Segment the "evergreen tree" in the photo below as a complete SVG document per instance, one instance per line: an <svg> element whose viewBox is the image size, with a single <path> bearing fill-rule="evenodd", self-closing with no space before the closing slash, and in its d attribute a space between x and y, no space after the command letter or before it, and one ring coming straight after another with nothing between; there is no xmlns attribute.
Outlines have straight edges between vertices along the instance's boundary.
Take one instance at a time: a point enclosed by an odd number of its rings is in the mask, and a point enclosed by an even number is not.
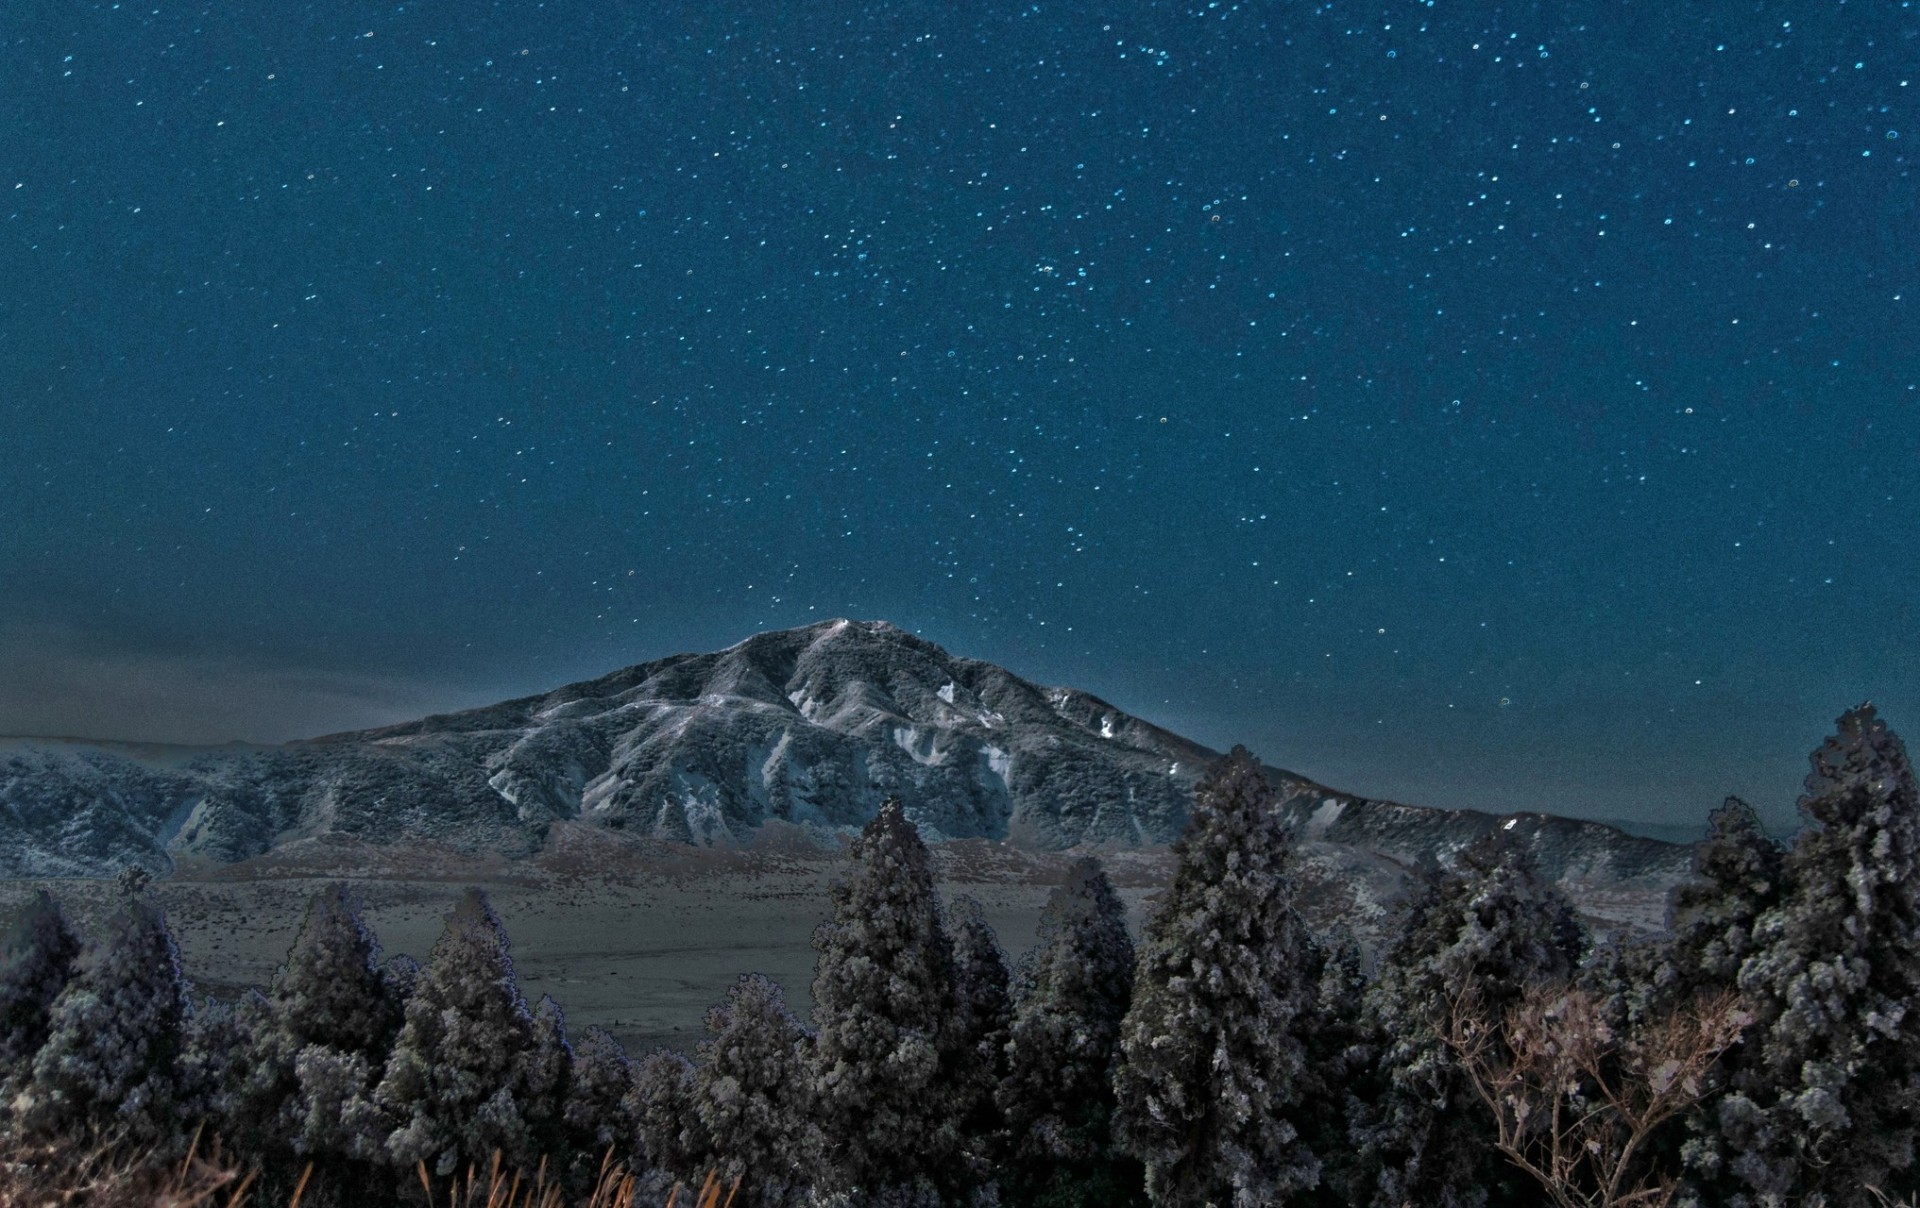
<svg viewBox="0 0 1920 1208"><path fill-rule="evenodd" d="M174 940L159 908L147 899L130 897L108 924L104 937L81 954L74 975L51 1004L47 1039L32 1060L32 1082L14 1102L20 1125L31 1134L74 1137L93 1131L119 1136L164 1162L182 1149L192 1128L180 1112L187 1105L180 1080L180 1058L189 1005Z"/></svg>
<svg viewBox="0 0 1920 1208"><path fill-rule="evenodd" d="M1112 1082L1122 1024L1132 1000L1135 952L1125 921L1126 910L1097 859L1083 856L1070 867L1065 883L1051 891L1040 920L1038 946L1022 958L1014 986L1015 1000L1007 1045L1007 1069L996 1096L1009 1132L1007 1191L1010 1203L1058 1208L1100 1208L1144 1203L1144 1169L1137 1160L1116 1150L1111 1131L1115 1103Z"/></svg>
<svg viewBox="0 0 1920 1208"><path fill-rule="evenodd" d="M698 1116L694 1095L694 1066L685 1056L661 1046L640 1060L626 1109L636 1123L637 1135L649 1172L657 1177L646 1186L650 1196L664 1195L676 1180L699 1188L713 1147Z"/></svg>
<svg viewBox="0 0 1920 1208"><path fill-rule="evenodd" d="M1732 796L1710 815L1707 834L1694 851L1694 877L1669 894L1666 938L1656 943L1634 943L1619 938L1601 948L1582 975L1582 984L1603 1004L1608 1025L1624 1036L1694 1003L1701 996L1738 990L1739 969L1755 950L1755 927L1760 917L1779 903L1785 891L1783 850L1766 832L1751 806ZM1682 1204L1720 1204L1741 1193L1738 1183L1720 1161L1719 1093L1736 1078L1751 1049L1736 1044L1707 1071L1699 1102L1682 1119L1660 1129L1649 1141L1656 1168L1680 1170Z"/></svg>
<svg viewBox="0 0 1920 1208"><path fill-rule="evenodd" d="M1737 797L1729 797L1710 817L1708 834L1695 851L1694 880L1676 887L1669 898L1667 944L1651 974L1651 992L1665 1009L1690 1001L1699 993L1736 989L1741 966L1755 951L1755 927L1761 916L1778 905L1786 888L1782 847L1768 835L1752 808Z"/></svg>
<svg viewBox="0 0 1920 1208"><path fill-rule="evenodd" d="M402 1001L391 998L378 966L379 942L362 917L360 906L344 883L334 883L315 896L286 961L268 991L279 1030L299 1046L317 1044L345 1052L384 1055L400 1025Z"/></svg>
<svg viewBox="0 0 1920 1208"><path fill-rule="evenodd" d="M833 920L816 929L812 943L820 954L813 986L817 1030L810 1051L811 1100L821 1142L806 1155L810 1182L818 1192L873 1199L928 1198L959 1158L958 1095L942 1081L956 1033L957 995L953 948L940 920L929 854L896 797L886 801L852 846L854 870L832 888Z"/></svg>
<svg viewBox="0 0 1920 1208"><path fill-rule="evenodd" d="M741 1203L759 1208L777 1208L801 1202L804 1178L800 1163L808 1086L804 1061L805 1029L786 1007L781 986L761 974L747 974L728 990L726 1001L708 1011L706 1025L712 1037L700 1045L692 1085L693 1111L711 1147L710 1158L725 1184L743 1176Z"/></svg>
<svg viewBox="0 0 1920 1208"><path fill-rule="evenodd" d="M247 1019L233 1005L208 997L185 1019L179 1065L180 1111L187 1118L205 1121L206 1129L231 1147L240 1106L240 1096L249 1068L247 1058L251 1037Z"/></svg>
<svg viewBox="0 0 1920 1208"><path fill-rule="evenodd" d="M20 1089L33 1059L48 1037L52 1004L72 977L83 947L56 900L46 890L39 890L8 934L0 951L0 1085L7 1098Z"/></svg>
<svg viewBox="0 0 1920 1208"><path fill-rule="evenodd" d="M1897 1201L1920 1193L1915 1166L1915 1129L1920 1113L1920 995L1920 799L1906 751L1868 704L1849 711L1838 720L1837 732L1815 751L1800 808L1811 824L1784 859L1785 895L1753 927L1753 952L1740 964L1738 987L1756 1016L1716 1112L1717 1129L1688 1152L1708 1175L1730 1177L1742 1190L1728 1204L1819 1203L1838 1208L1876 1204L1875 1190Z"/></svg>
<svg viewBox="0 0 1920 1208"><path fill-rule="evenodd" d="M575 1047L564 1116L577 1162L596 1172L610 1152L615 1165L632 1165L641 1155L636 1121L629 1111L628 1098L634 1087L635 1070L618 1041L602 1027L588 1027Z"/></svg>
<svg viewBox="0 0 1920 1208"><path fill-rule="evenodd" d="M1349 1120L1360 1108L1359 1086L1367 1062L1378 1046L1365 1027L1363 1008L1366 986L1359 946L1351 934L1343 930L1312 946L1310 966L1314 988L1312 1017L1304 1031L1305 1059L1301 1114L1303 1143L1321 1159L1320 1185L1299 1197L1300 1204L1344 1208L1357 1202L1366 1179L1348 1142Z"/></svg>
<svg viewBox="0 0 1920 1208"><path fill-rule="evenodd" d="M481 890L471 888L452 913L405 1008L404 1021L374 1096L375 1103L398 1125L385 1142L390 1159L404 1170L423 1160L434 1175L445 1176L466 1162L485 1169L497 1147L509 1165L528 1167L536 1160L524 1111L528 1098L528 1055L533 1047L533 1021L516 983L506 931Z"/></svg>
<svg viewBox="0 0 1920 1208"><path fill-rule="evenodd" d="M1122 1146L1146 1164L1149 1192L1156 1203L1250 1208L1280 1204L1318 1183L1320 1161L1301 1139L1306 1028L1311 1022L1315 992L1307 933L1295 909L1290 840L1274 808L1274 794L1254 757L1238 747L1211 768L1197 789L1190 827L1174 848L1179 860L1174 882L1147 926L1115 1074L1115 1132Z"/></svg>
<svg viewBox="0 0 1920 1208"><path fill-rule="evenodd" d="M1491 1018L1502 1018L1532 982L1570 978L1585 946L1584 931L1567 899L1538 873L1529 855L1498 830L1462 850L1458 873L1441 877L1433 865L1417 870L1415 886L1401 913L1402 927L1367 995L1367 1030L1380 1038L1368 1084L1372 1101L1355 1114L1352 1131L1358 1169L1374 1182L1362 1201L1380 1208L1478 1208L1490 1204L1531 1204L1537 1195L1493 1148L1495 1122L1486 1117L1462 1070L1440 1036L1441 1013L1470 992Z"/></svg>
<svg viewBox="0 0 1920 1208"><path fill-rule="evenodd" d="M424 970L417 960L406 954L397 954L380 967L379 973L384 996L394 1010L396 1027L403 1021L405 1004L412 998L420 983Z"/></svg>
<svg viewBox="0 0 1920 1208"><path fill-rule="evenodd" d="M954 1041L947 1049L951 1067L944 1081L959 1097L956 1114L965 1149L965 1161L955 1172L965 1171L965 1180L952 1189L959 1194L994 1183L1006 1159L1007 1127L994 1097L1008 1070L1006 1049L1011 1023L1010 973L1006 957L978 899L961 894L953 900L946 919L954 951L958 1011Z"/></svg>
<svg viewBox="0 0 1920 1208"><path fill-rule="evenodd" d="M389 1127L369 1102L401 1020L402 1001L377 963L380 945L362 917L360 904L344 883L333 883L314 895L289 953L264 994L252 993L239 1003L237 1017L244 1025L245 1057L230 1093L230 1123L222 1130L230 1144L261 1162L260 1194L266 1198L285 1198L310 1161L315 1169L302 1200L319 1205L366 1197L382 1181L371 1160L381 1154Z"/></svg>
<svg viewBox="0 0 1920 1208"><path fill-rule="evenodd" d="M369 1090L380 1074L365 1054L311 1044L298 1052L294 1071L300 1089L294 1116L295 1151L314 1163L317 1175L302 1202L325 1202L330 1199L346 1205L356 1204L383 1185L377 1173L390 1160L385 1144L391 1125L372 1100Z"/></svg>
<svg viewBox="0 0 1920 1208"><path fill-rule="evenodd" d="M562 1176L574 1168L576 1155L572 1150L565 1110L571 1096L574 1053L567 1036L563 1009L551 996L543 996L532 1012L532 1042L525 1059L522 1112L527 1124L534 1161L546 1159L548 1169Z"/></svg>

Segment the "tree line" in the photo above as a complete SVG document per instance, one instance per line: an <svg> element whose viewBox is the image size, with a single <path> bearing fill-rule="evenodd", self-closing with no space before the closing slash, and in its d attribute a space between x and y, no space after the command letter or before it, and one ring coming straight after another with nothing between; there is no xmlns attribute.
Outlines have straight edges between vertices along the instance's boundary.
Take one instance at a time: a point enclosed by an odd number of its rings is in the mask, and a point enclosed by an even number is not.
<svg viewBox="0 0 1920 1208"><path fill-rule="evenodd" d="M571 1036L558 1003L521 997L505 928L479 889L459 901L424 966L381 951L345 886L319 893L272 984L233 1001L193 1001L162 911L137 884L99 938L85 944L43 891L0 953L0 1123L16 1153L108 1145L156 1164L177 1161L203 1128L259 1175L255 1203L418 1204L422 1181L499 1160L584 1193L607 1158L633 1172L645 1203L714 1169L754 1208L1361 1206L1368 1208L1513 1208L1537 1204L1863 1207L1914 1200L1920 1089L1920 803L1904 746L1865 704L1814 752L1800 807L1808 824L1791 844L1777 843L1738 799L1716 811L1660 938L1592 937L1571 904L1504 832L1416 868L1386 945L1368 961L1347 935L1314 933L1301 920L1292 841L1257 761L1238 747L1199 784L1173 881L1133 944L1122 903L1096 858L1081 858L1047 900L1036 947L1011 963L973 898L939 902L928 851L895 799L861 832L819 928L811 1023L796 1019L776 982L748 973L712 1008L693 1060L662 1047L634 1061L599 1027Z"/></svg>

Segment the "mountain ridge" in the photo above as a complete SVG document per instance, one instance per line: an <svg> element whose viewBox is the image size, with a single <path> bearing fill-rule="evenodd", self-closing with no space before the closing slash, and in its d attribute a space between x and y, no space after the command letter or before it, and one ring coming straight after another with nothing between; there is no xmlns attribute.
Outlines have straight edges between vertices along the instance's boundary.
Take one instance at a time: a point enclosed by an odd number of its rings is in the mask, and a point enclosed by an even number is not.
<svg viewBox="0 0 1920 1208"><path fill-rule="evenodd" d="M630 836L716 846L750 845L761 825L777 819L825 841L850 835L896 792L927 839L985 838L1043 850L1167 844L1183 829L1193 785L1218 753L1075 688L1040 686L994 664L953 654L886 621L833 620L756 634L721 651L670 655L548 690L466 710L280 744L207 746L0 738L0 871L12 875L105 875L130 862L163 871L184 860L231 864L293 845L341 836L378 844L420 840L516 859L538 853L553 823L578 821ZM1652 887L1686 875L1689 849L1554 815L1435 810L1346 794L1284 769L1268 767L1282 812L1306 843L1363 849L1401 863L1451 852L1496 827L1529 844L1555 878Z"/></svg>

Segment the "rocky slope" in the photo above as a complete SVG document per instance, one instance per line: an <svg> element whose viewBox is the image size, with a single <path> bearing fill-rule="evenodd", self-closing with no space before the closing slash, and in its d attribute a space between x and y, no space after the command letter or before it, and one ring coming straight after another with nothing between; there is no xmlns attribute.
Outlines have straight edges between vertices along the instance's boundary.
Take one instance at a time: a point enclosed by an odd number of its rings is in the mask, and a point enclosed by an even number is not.
<svg viewBox="0 0 1920 1208"><path fill-rule="evenodd" d="M426 841L463 851L523 856L539 850L553 822L571 818L629 835L709 845L747 844L762 824L776 818L826 839L852 832L896 792L928 839L984 837L1032 848L1170 843L1183 827L1193 784L1216 753L1070 688L1043 688L989 663L954 656L885 622L836 621L758 635L719 653L672 656L536 696L406 724L273 747L186 748L22 739L0 740L0 874L102 875L134 861L162 871L180 860L226 863L327 840ZM1659 889L1686 875L1689 850L1594 824L1532 814L1505 817L1362 800L1277 769L1270 771L1288 815L1312 845L1398 864L1429 850L1443 857L1485 831L1504 827L1534 848L1556 878Z"/></svg>

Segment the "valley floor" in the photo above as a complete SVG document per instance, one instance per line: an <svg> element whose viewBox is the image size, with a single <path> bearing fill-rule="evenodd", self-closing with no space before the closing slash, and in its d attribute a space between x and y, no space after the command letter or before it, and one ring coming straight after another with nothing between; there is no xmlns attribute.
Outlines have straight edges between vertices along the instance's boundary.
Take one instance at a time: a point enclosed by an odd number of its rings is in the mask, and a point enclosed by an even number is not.
<svg viewBox="0 0 1920 1208"><path fill-rule="evenodd" d="M809 943L814 927L830 917L829 884L848 869L847 855L794 844L790 850L711 851L676 847L614 847L583 836L525 862L476 861L428 849L318 852L174 874L151 887L167 915L195 994L230 998L249 986L265 986L287 953L312 895L331 880L349 879L367 901L366 918L380 939L383 959L404 952L424 962L462 888L481 884L506 925L522 990L530 1004L547 993L564 1007L570 1034L596 1024L609 1030L635 1058L659 1044L690 1053L705 1036L704 1016L741 974L759 972L779 982L796 1017L808 1019L816 954ZM979 840L933 845L942 898L964 893L979 899L1011 962L1034 943L1046 895L1063 876L1070 855L1021 852ZM0 921L9 922L37 888L50 890L84 933L92 933L119 897L113 880L0 880ZM1103 856L1136 933L1173 864L1164 848Z"/></svg>

